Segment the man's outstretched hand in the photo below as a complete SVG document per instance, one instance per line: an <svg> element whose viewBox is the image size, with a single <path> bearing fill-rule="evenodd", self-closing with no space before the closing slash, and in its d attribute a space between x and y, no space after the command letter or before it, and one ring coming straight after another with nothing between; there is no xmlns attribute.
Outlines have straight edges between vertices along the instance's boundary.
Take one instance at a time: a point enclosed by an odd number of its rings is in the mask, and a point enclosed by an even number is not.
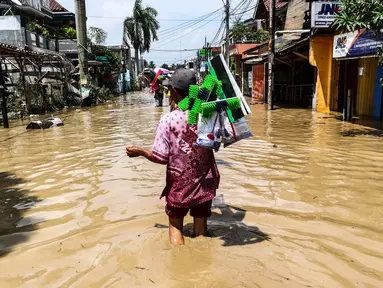
<svg viewBox="0 0 383 288"><path fill-rule="evenodd" d="M139 148L135 146L129 146L131 147L127 147L126 150L127 156L129 156L131 158L135 158L141 156L142 156L142 150Z"/></svg>

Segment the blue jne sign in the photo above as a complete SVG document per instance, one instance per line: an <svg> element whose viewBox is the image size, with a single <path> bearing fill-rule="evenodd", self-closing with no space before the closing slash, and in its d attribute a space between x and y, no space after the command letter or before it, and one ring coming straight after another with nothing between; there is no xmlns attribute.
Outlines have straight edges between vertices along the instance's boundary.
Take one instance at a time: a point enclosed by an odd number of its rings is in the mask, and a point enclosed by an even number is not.
<svg viewBox="0 0 383 288"><path fill-rule="evenodd" d="M322 4L321 10L319 11L317 15L330 15L332 16L339 12L339 5L337 4Z"/></svg>
<svg viewBox="0 0 383 288"><path fill-rule="evenodd" d="M340 8L339 1L312 1L311 4L312 26L314 28L327 28L332 24L335 19L336 14L340 11Z"/></svg>

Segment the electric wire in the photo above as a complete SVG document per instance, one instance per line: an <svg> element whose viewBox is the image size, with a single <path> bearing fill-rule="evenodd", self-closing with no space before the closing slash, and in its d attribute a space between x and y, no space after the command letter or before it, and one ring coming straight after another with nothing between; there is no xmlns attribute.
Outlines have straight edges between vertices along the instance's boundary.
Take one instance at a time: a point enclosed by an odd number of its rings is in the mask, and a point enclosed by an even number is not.
<svg viewBox="0 0 383 288"><path fill-rule="evenodd" d="M182 33L186 30L195 26L201 23L203 21L199 20L191 23L187 23L189 24L185 26L178 25L173 31L167 31L169 32L163 34L159 34L160 40L155 44L162 44L162 42L172 39L174 37L176 37ZM216 14L220 9L219 10L214 12L215 13L210 13L210 15L204 17L203 19L207 19L209 20L203 24L208 24L218 18L216 18L208 19L209 18Z"/></svg>
<svg viewBox="0 0 383 288"><path fill-rule="evenodd" d="M193 32L194 32L210 23L211 21L212 23L212 20L216 19L217 19L222 16L220 15L208 22L203 24L204 25L199 26L196 28L185 34L184 34L181 36L177 38L171 40L171 41L164 43L159 46L154 47L154 48L158 48L162 47L166 45L182 38L187 35L188 35Z"/></svg>

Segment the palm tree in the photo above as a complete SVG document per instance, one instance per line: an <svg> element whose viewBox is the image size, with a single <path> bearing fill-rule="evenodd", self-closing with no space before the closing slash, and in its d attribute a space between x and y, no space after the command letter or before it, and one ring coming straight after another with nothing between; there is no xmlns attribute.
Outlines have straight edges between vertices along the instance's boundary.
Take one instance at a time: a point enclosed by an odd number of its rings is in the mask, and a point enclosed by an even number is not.
<svg viewBox="0 0 383 288"><path fill-rule="evenodd" d="M132 45L135 50L135 63L136 67L135 72L136 76L139 72L139 53L148 52L150 48L153 40L158 40L157 31L160 26L158 21L156 20L157 12L154 8L149 7L143 8L142 4L142 0L136 0L133 10L133 17L127 17L124 22L124 34L130 41Z"/></svg>

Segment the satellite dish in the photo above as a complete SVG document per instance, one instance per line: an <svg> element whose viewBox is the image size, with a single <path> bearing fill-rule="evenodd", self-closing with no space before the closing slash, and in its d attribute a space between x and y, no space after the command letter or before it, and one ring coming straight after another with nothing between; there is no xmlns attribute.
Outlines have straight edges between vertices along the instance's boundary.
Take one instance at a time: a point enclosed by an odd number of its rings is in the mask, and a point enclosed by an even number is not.
<svg viewBox="0 0 383 288"><path fill-rule="evenodd" d="M22 6L22 5L21 1L17 0L10 0L15 4L21 6Z"/></svg>

